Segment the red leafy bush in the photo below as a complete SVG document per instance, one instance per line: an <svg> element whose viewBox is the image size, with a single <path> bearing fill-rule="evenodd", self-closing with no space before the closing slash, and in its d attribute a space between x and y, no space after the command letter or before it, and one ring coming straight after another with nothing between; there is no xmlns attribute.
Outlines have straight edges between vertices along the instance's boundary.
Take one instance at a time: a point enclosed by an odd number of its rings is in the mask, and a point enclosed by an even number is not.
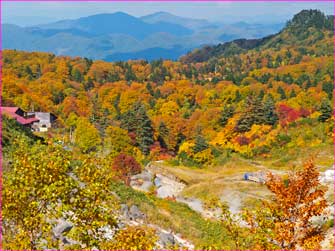
<svg viewBox="0 0 335 251"><path fill-rule="evenodd" d="M303 108L301 108L298 110L295 109L286 105L287 104L279 104L277 108L277 111L279 119L281 126L285 127L286 126L290 123L295 121L299 118L302 117L306 117L310 115L310 111L307 110Z"/></svg>
<svg viewBox="0 0 335 251"><path fill-rule="evenodd" d="M240 146L247 145L250 143L250 139L245 136L241 135L243 136L240 136L236 137L236 141Z"/></svg>
<svg viewBox="0 0 335 251"><path fill-rule="evenodd" d="M112 168L115 172L118 178L119 178L124 181L126 185L130 185L130 180L131 176L137 174L141 172L141 167L139 163L131 156L129 156L123 153L121 153L114 159L113 163Z"/></svg>

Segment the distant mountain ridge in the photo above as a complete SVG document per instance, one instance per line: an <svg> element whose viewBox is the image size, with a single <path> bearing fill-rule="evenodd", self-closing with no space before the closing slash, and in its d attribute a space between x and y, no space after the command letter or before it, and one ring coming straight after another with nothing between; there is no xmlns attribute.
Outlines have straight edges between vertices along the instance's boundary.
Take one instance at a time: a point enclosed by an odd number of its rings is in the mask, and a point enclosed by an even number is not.
<svg viewBox="0 0 335 251"><path fill-rule="evenodd" d="M159 32L164 32L179 36L184 35L190 35L193 31L180 25L164 22L155 23L153 24L147 23L139 19L125 13L121 12L117 12L110 14L99 14L87 17L80 18L76 20L72 20L60 21L53 24L45 25L38 27L48 30L73 30L71 29L79 30L91 35L92 37L104 35L109 34L121 34L126 31L128 35L132 36L138 39L142 39L151 34Z"/></svg>
<svg viewBox="0 0 335 251"><path fill-rule="evenodd" d="M209 26L212 24L206 20L202 19L200 19L186 18L173 15L167 12L157 12L149 15L143 16L140 19L148 23L155 24L153 23L166 22L181 25L190 29L200 28L203 27Z"/></svg>
<svg viewBox="0 0 335 251"><path fill-rule="evenodd" d="M30 51L41 51L54 53L57 55L80 56L96 59L118 60L122 58L133 59L140 57L145 60L164 59L177 59L183 54L200 46L220 43L239 38L258 38L279 31L280 24L275 25L251 24L246 23L240 24L227 24L212 23L206 20L181 17L165 12L159 12L138 18L121 12L101 14L70 20L63 20L47 24L24 27L8 24L3 24L3 49L16 49Z"/></svg>
<svg viewBox="0 0 335 251"><path fill-rule="evenodd" d="M131 52L119 53L115 53L104 58L105 61L121 61L136 60L145 59L149 61L153 60L158 59L156 55L160 55L161 59L167 58L173 60L178 60L180 56L181 56L188 52L188 51L189 50L178 46L168 49L156 47L155 48L151 48L141 51Z"/></svg>

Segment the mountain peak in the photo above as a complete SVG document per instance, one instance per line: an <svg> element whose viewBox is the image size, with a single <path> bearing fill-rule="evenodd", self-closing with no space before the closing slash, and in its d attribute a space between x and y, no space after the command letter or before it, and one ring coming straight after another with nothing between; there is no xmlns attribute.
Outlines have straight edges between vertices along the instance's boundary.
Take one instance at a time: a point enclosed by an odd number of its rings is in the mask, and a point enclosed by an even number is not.
<svg viewBox="0 0 335 251"><path fill-rule="evenodd" d="M156 12L151 15L173 15L171 13L163 11L158 11L160 12Z"/></svg>
<svg viewBox="0 0 335 251"><path fill-rule="evenodd" d="M322 12L319 10L313 9L309 9L311 10L303 10L296 14L292 19L292 20L287 23L287 28L294 28L299 27L300 29L303 28L313 27L319 29L326 29L333 30L333 16L327 16Z"/></svg>
<svg viewBox="0 0 335 251"><path fill-rule="evenodd" d="M151 17L149 18L155 17L170 16L168 17L176 16L168 12L162 11L158 11L160 12L154 12L154 13L143 16L140 18L147 18Z"/></svg>
<svg viewBox="0 0 335 251"><path fill-rule="evenodd" d="M134 19L136 18L124 12L118 11L120 12L108 13L101 13L84 17L79 18L78 20L92 19L101 18L134 18Z"/></svg>
<svg viewBox="0 0 335 251"><path fill-rule="evenodd" d="M111 15L120 16L128 16L126 17L130 16L132 16L124 12L120 11L117 12L111 13Z"/></svg>

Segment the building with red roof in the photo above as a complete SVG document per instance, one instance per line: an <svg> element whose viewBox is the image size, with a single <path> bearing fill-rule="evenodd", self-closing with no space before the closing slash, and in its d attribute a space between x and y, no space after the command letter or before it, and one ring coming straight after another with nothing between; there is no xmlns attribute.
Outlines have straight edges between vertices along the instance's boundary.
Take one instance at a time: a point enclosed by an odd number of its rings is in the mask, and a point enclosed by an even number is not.
<svg viewBox="0 0 335 251"><path fill-rule="evenodd" d="M26 126L31 127L34 122L38 122L39 120L38 118L30 116L28 118L25 111L18 107L1 107L1 114L4 114L11 118L16 120L16 121L22 125Z"/></svg>

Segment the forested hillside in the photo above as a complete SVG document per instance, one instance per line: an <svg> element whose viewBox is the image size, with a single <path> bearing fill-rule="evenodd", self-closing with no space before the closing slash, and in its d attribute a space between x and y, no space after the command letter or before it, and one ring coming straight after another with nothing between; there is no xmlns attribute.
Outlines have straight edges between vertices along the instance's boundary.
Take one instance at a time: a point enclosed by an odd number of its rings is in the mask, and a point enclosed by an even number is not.
<svg viewBox="0 0 335 251"><path fill-rule="evenodd" d="M94 135L97 139L90 142L91 146L82 146L82 150L95 149L105 145L108 134L107 128L112 126L123 131L124 141L137 148L145 155L155 159L172 157L178 155L201 164L210 163L224 151L238 152L246 156L267 155L275 148L318 145L331 142L332 128L331 116L332 112L333 84L332 33L326 29L319 30L318 41L311 45L307 43L302 47L287 43L281 37L296 26L302 15L308 15L304 11L296 16L279 35L274 36L264 49L254 49L235 55L210 60L203 63L185 64L181 62L163 61L155 61L151 63L136 61L109 63L81 58L59 57L45 53L30 53L15 51L4 51L3 87L3 103L8 106L15 105L27 110L31 109L54 112L59 118L60 128L66 129L63 133L76 129L76 120L82 121L98 132ZM308 23L298 29L306 29L312 32L317 19ZM298 128L305 130L303 135L293 132ZM76 144L82 145L78 136ZM271 49L271 41L277 41ZM307 40L316 35L311 33Z"/></svg>
<svg viewBox="0 0 335 251"><path fill-rule="evenodd" d="M334 27L334 16L332 15L326 16L321 12L317 10L304 10L294 16L292 20L288 21L286 25L279 33L259 39L239 39L226 43L217 45L212 47L208 46L198 50L196 50L182 57L182 62L202 62L211 59L243 53L250 49L261 50L272 49L277 51L283 48L289 48L293 50L301 51L309 54L318 56L323 55L330 55L333 44L332 38ZM268 55L267 58L270 62L268 67L271 67L271 61L274 61L278 64L277 58L273 57L273 55Z"/></svg>
<svg viewBox="0 0 335 251"><path fill-rule="evenodd" d="M5 243L7 249L52 248L148 249L155 248L155 239L152 228L131 227L118 231L114 239L107 241L101 228L107 225L111 228L120 226L117 212L120 202L137 201L147 211L150 222L161 226L169 222L172 231L181 233L199 249L294 249L299 247L318 248L321 234L303 220L310 231L317 231L310 237L307 232L299 235L302 239L293 244L282 236L277 228L273 228L278 241L270 242L265 229L250 228L255 232L255 239L246 238L250 230L234 223L224 206L220 205L225 221L207 221L183 204L177 203L173 197L168 200L156 199L153 190L144 195L129 188L131 176L141 173L142 167L150 161L166 160L169 165L193 167L196 173L211 168L219 168L236 160L245 164L258 159L270 164L272 169L300 171L299 175L286 178L287 186L282 185L273 175L267 187L280 199L283 192L290 194L298 189L297 180L317 193L312 196L323 196L325 191L319 191L316 167L324 170L333 164L333 90L334 74L333 45L333 17L327 17L317 10L299 12L278 34L258 40L238 40L221 45L199 49L185 56L179 61L132 61L111 63L85 58L62 57L47 53L3 50L2 89L2 106L17 106L25 110L52 112L58 117L56 127L47 133L39 133L37 137L7 118L3 118L3 143L5 157L4 190ZM70 233L71 243L67 246L56 241L50 232L53 220L68 217L76 225ZM278 199L271 209L279 211L282 204L289 207L291 202ZM305 210L314 210L311 215L320 215L327 203L321 200L319 207ZM309 162L302 170L302 162L314 156L315 165ZM247 222L254 227L258 218L247 217ZM183 248L178 246L161 246L170 249ZM79 212L75 217L67 212ZM263 214L264 218L278 217ZM218 239L217 246L210 245ZM312 181L307 183L309 174ZM262 246L257 238L262 238Z"/></svg>

